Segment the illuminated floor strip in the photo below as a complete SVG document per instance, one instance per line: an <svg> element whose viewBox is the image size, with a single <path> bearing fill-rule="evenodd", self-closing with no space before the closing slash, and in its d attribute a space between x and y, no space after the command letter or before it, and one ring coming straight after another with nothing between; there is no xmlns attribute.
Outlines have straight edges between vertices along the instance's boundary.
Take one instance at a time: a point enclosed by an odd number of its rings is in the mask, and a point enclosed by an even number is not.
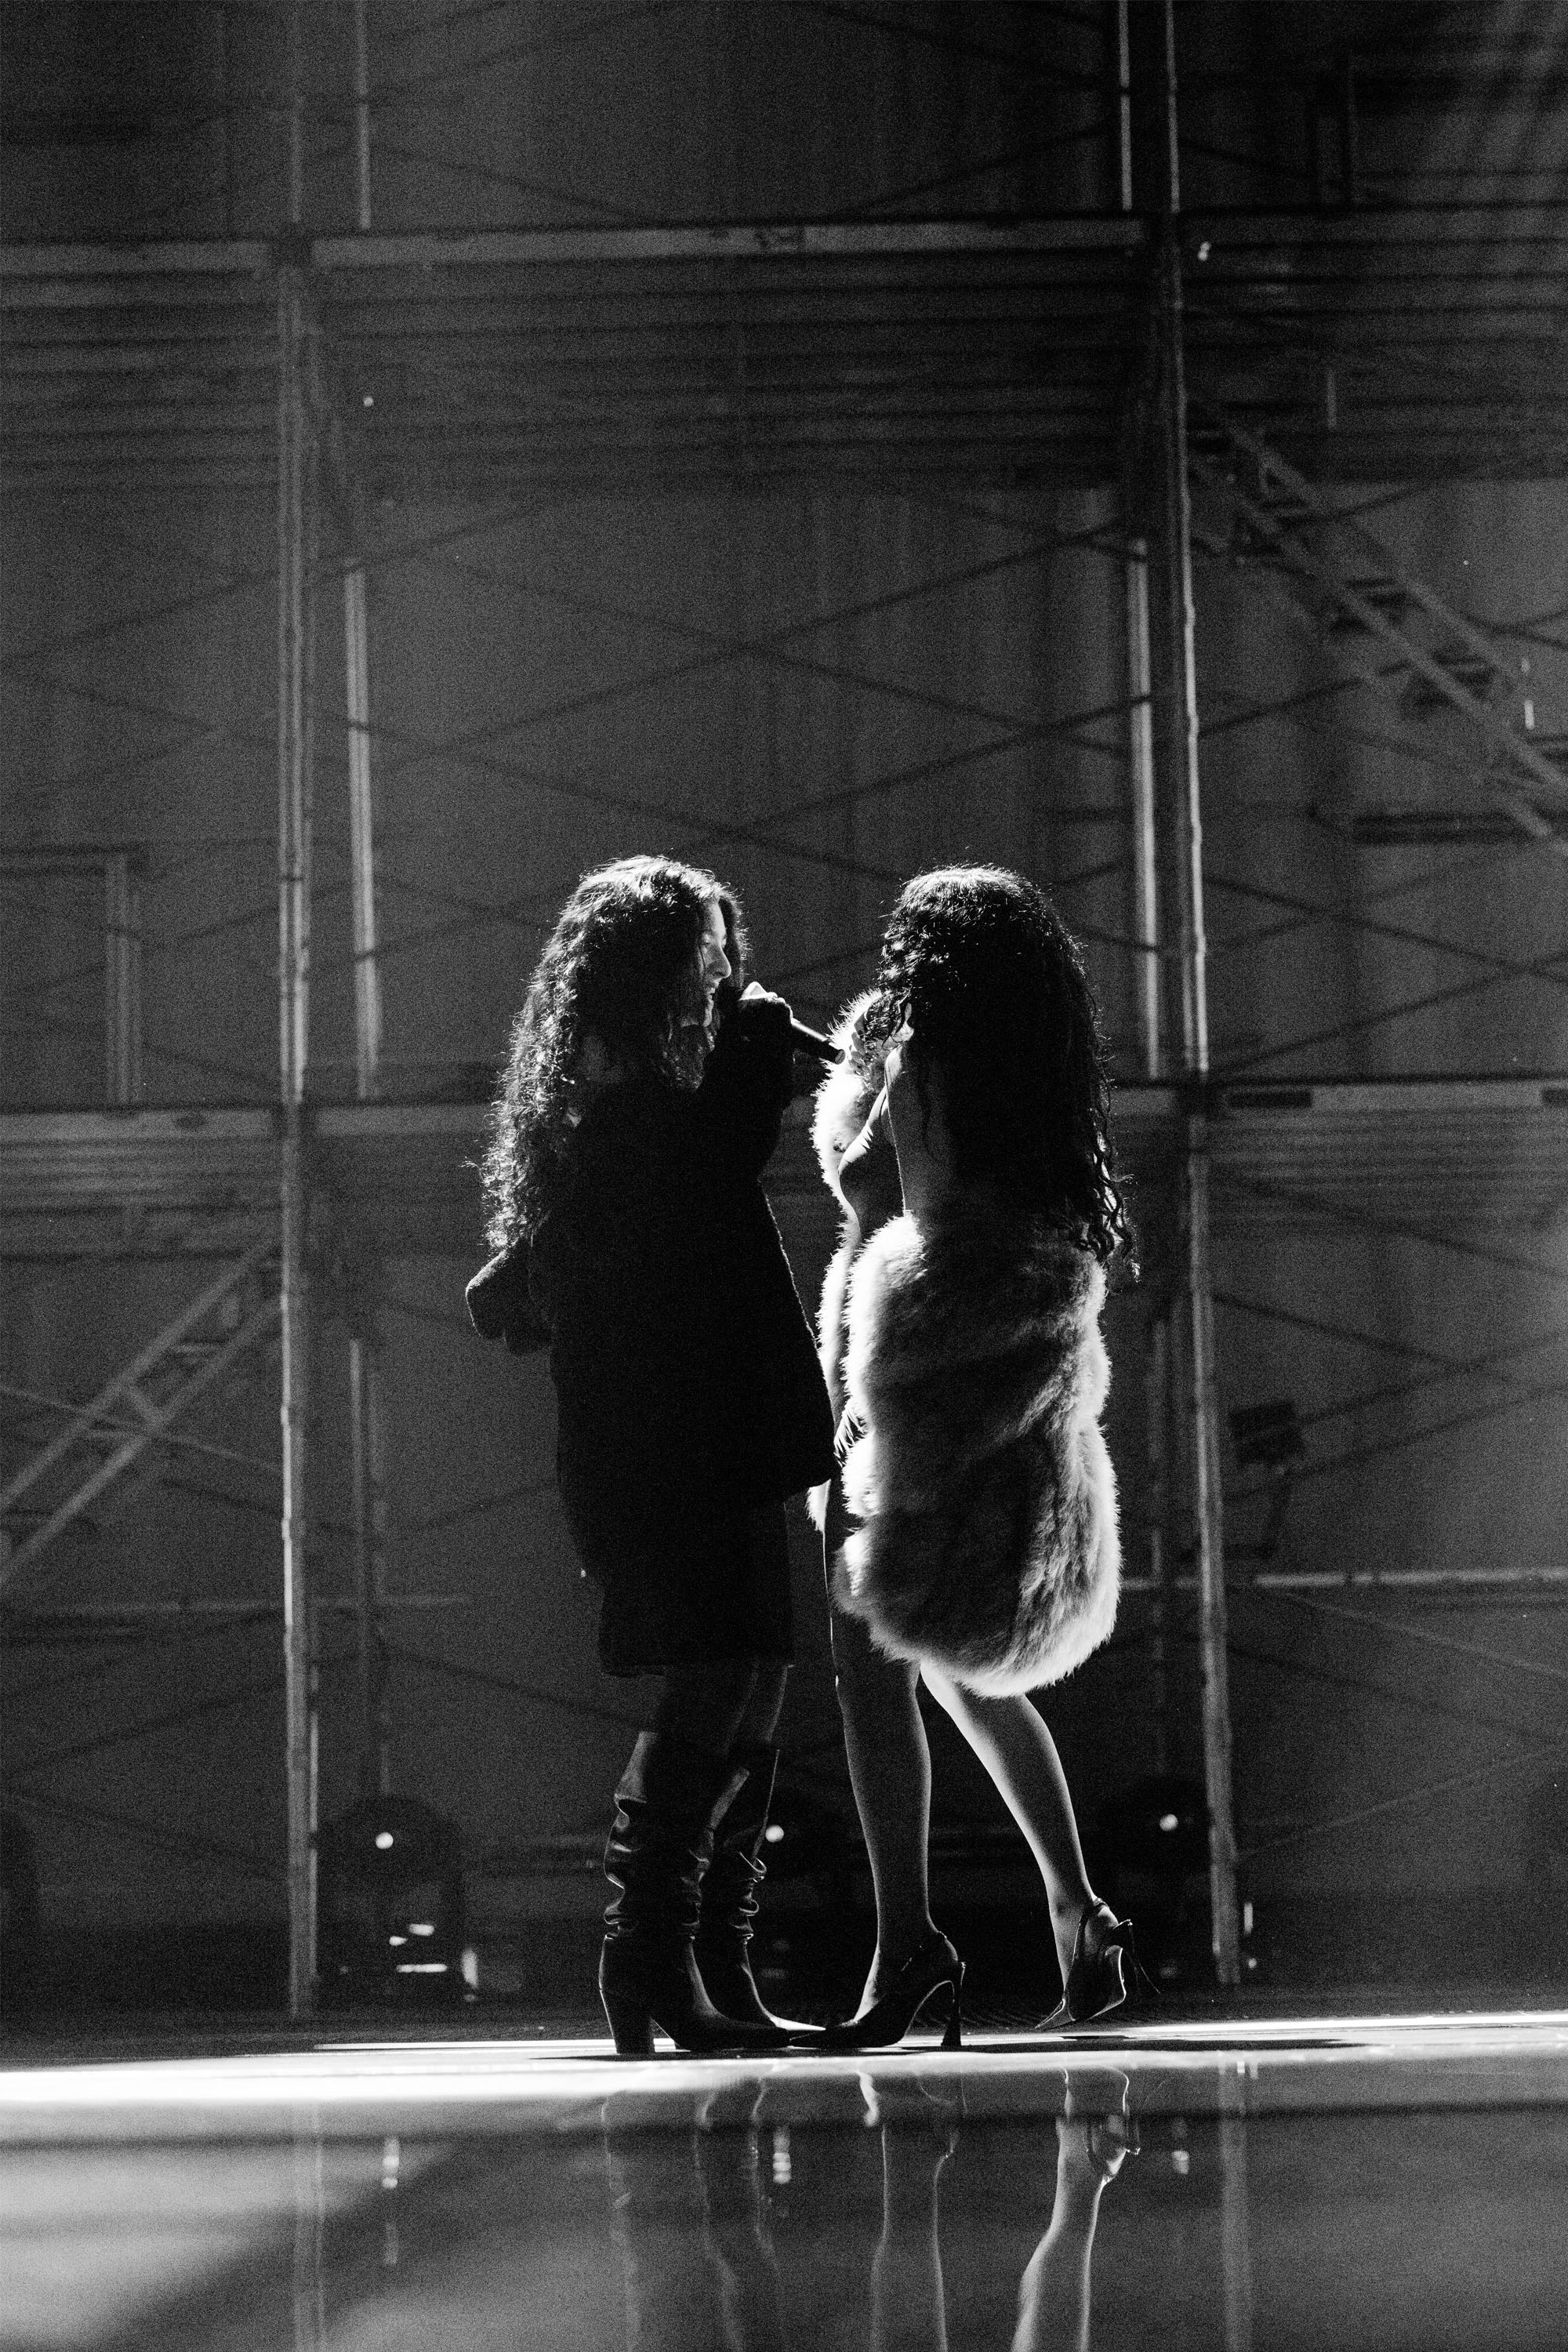
<svg viewBox="0 0 1568 2352"><path fill-rule="evenodd" d="M998 2033L957 2054L919 2044L884 2053L830 2054L804 2051L744 2061L662 2055L651 2061L616 2061L602 2040L351 2042L262 2054L29 2068L0 2073L0 2144L84 2139L287 2137L303 2131L338 2137L396 2129L426 2133L598 2130L608 2103L618 2115L634 2105L655 2128L702 2124L717 2093L750 2084L773 2120L863 2121L867 2084L918 2082L961 2099L969 2115L1058 2115L1067 2102L1130 2103L1139 2113L1253 2115L1396 2107L1568 2105L1568 2011L1282 2019L1240 2023L1152 2023L1055 2039Z"/></svg>

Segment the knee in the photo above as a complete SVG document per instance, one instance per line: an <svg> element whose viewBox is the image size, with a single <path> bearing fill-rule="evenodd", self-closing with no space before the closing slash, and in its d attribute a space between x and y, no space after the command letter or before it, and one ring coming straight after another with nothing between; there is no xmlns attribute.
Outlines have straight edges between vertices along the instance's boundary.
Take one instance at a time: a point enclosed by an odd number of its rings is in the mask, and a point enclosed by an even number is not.
<svg viewBox="0 0 1568 2352"><path fill-rule="evenodd" d="M874 1651L858 1629L841 1640L836 1626L834 1642L835 1689L840 1709L847 1722L861 1727L904 1718L914 1707L915 1670L900 1661L888 1659Z"/></svg>

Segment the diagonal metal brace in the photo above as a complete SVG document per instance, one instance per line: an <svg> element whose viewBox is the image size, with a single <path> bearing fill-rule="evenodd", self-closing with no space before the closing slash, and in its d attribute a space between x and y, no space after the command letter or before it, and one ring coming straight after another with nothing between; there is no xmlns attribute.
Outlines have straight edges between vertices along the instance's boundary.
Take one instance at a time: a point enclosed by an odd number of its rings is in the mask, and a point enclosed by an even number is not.
<svg viewBox="0 0 1568 2352"><path fill-rule="evenodd" d="M117 1441L89 1474L0 1561L1 1591L105 1490L119 1480L231 1366L278 1322L278 1295L269 1292L161 1398L151 1398L140 1384L153 1370L167 1364L203 1320L268 1259L272 1244L259 1243L193 1300L12 1480L0 1496L0 1512L7 1512L51 1469L67 1461L73 1451L106 1436ZM135 1420L124 1418L128 1406Z"/></svg>
<svg viewBox="0 0 1568 2352"><path fill-rule="evenodd" d="M1274 481L1292 502L1289 519L1247 492L1218 462L1194 448L1191 453L1192 469L1298 577L1310 580L1373 641L1391 648L1405 674L1420 676L1435 696L1473 723L1496 756L1528 777L1542 795L1540 803L1494 773L1484 780L1489 795L1501 803L1522 834L1566 856L1568 843L1546 809L1568 814L1568 773L1448 665L1410 635L1382 597L1366 592L1385 580L1431 619L1478 665L1482 665L1503 684L1510 681L1495 648L1474 625L1450 608L1360 524L1336 514L1313 486L1254 436L1209 409L1203 419L1256 467L1260 482ZM1300 527L1327 529L1348 540L1363 561L1376 565L1376 582L1354 581L1300 538ZM1386 693L1392 681L1381 669L1338 646L1335 656L1370 685Z"/></svg>

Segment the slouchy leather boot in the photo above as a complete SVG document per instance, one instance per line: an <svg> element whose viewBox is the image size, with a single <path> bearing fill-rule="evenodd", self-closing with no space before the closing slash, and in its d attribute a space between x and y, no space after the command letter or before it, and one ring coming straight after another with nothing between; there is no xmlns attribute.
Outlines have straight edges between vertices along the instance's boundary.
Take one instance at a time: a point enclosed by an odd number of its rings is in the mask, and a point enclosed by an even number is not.
<svg viewBox="0 0 1568 2352"><path fill-rule="evenodd" d="M739 1781L736 1792L718 1819L703 1893L701 1916L696 1945L698 1963L710 1996L727 2015L773 2029L781 2040L814 2031L798 2021L775 2019L762 2002L752 1971L749 1948L765 1866L763 1856L778 1764L779 1749L762 1742L733 1748L729 1762Z"/></svg>
<svg viewBox="0 0 1568 2352"><path fill-rule="evenodd" d="M787 2037L782 2028L722 2012L709 1997L693 1950L713 1825L737 1785L731 1763L666 1733L641 1733L616 1791L617 1812L605 1852L605 1874L619 1892L607 1908L599 1973L600 1995L619 2055L651 2055L656 2023L685 2051L756 2051L778 2048Z"/></svg>

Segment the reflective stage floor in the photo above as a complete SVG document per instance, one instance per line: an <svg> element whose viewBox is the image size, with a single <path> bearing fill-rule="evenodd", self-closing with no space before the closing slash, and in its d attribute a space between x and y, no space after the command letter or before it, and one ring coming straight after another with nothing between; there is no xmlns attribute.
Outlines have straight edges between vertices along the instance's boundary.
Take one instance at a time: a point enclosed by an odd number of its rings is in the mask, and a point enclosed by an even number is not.
<svg viewBox="0 0 1568 2352"><path fill-rule="evenodd" d="M1046 2352L1056 2347L1568 2347L1568 2011L1159 2022L1058 2037L984 2034L955 2056L918 2041L889 2053L741 2062L616 2061L592 2038L353 2040L108 2063L14 2064L0 2074L0 2343L7 2352L89 2345L187 2352Z"/></svg>

